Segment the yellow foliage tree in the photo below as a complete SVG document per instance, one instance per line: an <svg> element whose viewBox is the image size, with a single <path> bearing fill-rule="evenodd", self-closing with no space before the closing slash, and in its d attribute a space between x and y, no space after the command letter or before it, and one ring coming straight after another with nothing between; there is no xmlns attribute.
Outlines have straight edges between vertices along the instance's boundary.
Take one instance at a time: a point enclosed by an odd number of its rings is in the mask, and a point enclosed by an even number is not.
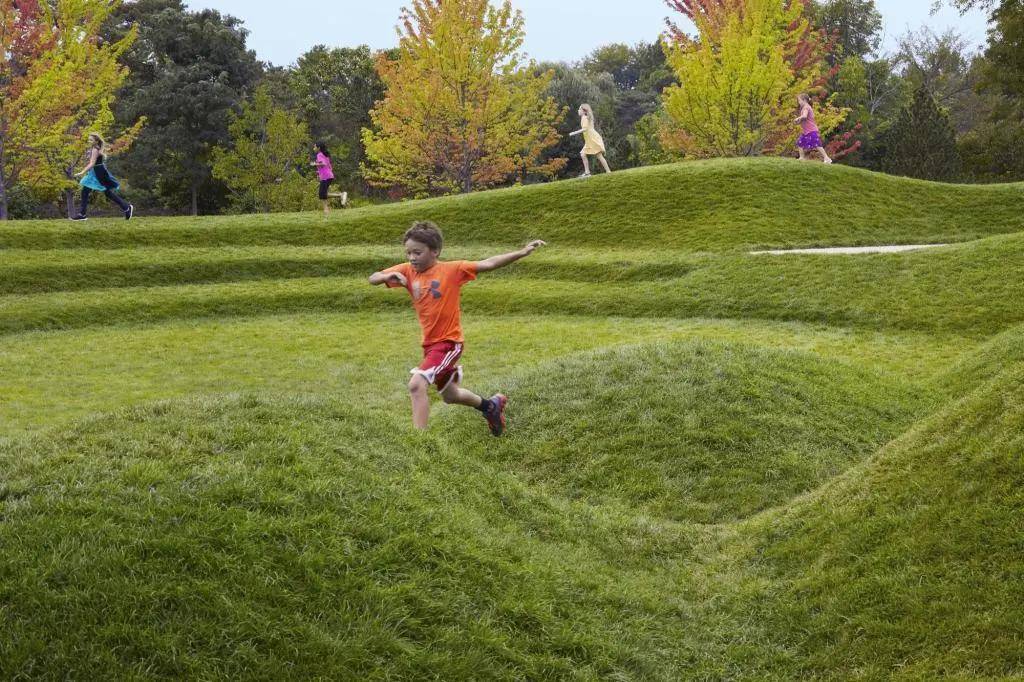
<svg viewBox="0 0 1024 682"><path fill-rule="evenodd" d="M378 186L398 187L417 196L464 192L508 182L516 174L554 175L567 161L563 158L542 162L541 153L558 142L556 126L565 114L545 92L553 74L536 74L522 65L519 51L524 38L523 17L507 0L495 8L485 0L413 0L411 7L403 10L398 32L400 40L397 58L378 57L377 69L386 87L385 96L370 113L374 128L362 130L367 159L362 168L367 181Z"/></svg>
<svg viewBox="0 0 1024 682"><path fill-rule="evenodd" d="M82 162L88 133L94 131L109 136L115 124L109 105L127 75L127 71L118 60L137 37L134 29L118 42L106 43L100 38L101 27L119 3L108 0L55 0L47 3L37 3L39 10L37 20L43 25L47 49L34 60L24 76L24 84L9 109L14 122L5 141L13 162L19 164L21 180L44 192L64 192L70 214L72 209L75 167ZM131 129L124 131L110 150L115 153L132 142L144 123L141 119Z"/></svg>
<svg viewBox="0 0 1024 682"><path fill-rule="evenodd" d="M699 35L694 40L674 31L665 43L667 57L680 82L665 89L664 102L668 116L660 136L664 148L694 157L741 156L789 152L799 132L794 122L798 93L821 93L830 68L825 58L827 50L810 26L803 0L689 0L672 3L694 21ZM824 98L816 108L816 118L823 137L840 125L848 112Z"/></svg>

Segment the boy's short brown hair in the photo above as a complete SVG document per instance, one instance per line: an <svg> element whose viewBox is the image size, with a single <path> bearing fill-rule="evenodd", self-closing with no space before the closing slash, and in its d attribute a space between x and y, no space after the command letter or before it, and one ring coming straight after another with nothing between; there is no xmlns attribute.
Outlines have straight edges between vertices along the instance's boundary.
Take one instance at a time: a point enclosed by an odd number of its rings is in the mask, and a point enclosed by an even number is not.
<svg viewBox="0 0 1024 682"><path fill-rule="evenodd" d="M435 252L440 253L443 245L443 235L441 231L435 223L428 221L415 221L405 233L402 240L403 244L410 240L413 240L423 244Z"/></svg>

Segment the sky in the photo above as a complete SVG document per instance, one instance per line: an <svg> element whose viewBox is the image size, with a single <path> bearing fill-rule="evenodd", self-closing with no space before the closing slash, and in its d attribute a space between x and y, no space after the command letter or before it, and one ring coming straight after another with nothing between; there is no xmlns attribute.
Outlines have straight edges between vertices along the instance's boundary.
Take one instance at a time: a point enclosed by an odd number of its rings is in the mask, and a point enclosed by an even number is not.
<svg viewBox="0 0 1024 682"><path fill-rule="evenodd" d="M248 43L260 59L281 66L291 65L303 53L316 44L338 47L366 44L375 49L391 47L398 43L394 30L401 9L409 0L208 0L185 0L191 9L210 8L241 18L250 32ZM513 5L524 13L526 24L526 54L537 61L577 61L599 46L615 42L631 44L654 40L664 27L663 19L671 13L662 0L513 0ZM885 22L883 50L892 49L901 34L926 25L939 32L953 26L971 44L983 46L986 35L985 16L977 10L963 17L953 9L945 8L931 15L932 0L875 0Z"/></svg>

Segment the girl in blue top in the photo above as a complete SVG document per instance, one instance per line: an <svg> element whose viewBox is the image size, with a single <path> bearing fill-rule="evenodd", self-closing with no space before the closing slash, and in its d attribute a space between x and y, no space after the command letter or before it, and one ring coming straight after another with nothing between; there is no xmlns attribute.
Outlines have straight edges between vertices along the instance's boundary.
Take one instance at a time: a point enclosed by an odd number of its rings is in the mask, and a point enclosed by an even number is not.
<svg viewBox="0 0 1024 682"><path fill-rule="evenodd" d="M82 190L79 215L71 217L72 220L86 220L89 200L92 191L101 191L109 199L118 205L123 212L126 221L133 217L134 207L116 192L120 186L117 180L108 171L105 165L104 142L101 136L95 132L88 135L89 147L89 161L85 168L75 175L81 177L80 183Z"/></svg>

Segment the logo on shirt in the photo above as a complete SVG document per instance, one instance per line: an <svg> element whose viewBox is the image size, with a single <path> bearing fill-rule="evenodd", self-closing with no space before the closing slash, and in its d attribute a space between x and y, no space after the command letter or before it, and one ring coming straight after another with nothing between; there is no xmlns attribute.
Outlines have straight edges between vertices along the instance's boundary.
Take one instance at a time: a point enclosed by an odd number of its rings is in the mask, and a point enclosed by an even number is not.
<svg viewBox="0 0 1024 682"><path fill-rule="evenodd" d="M434 299L440 299L442 296L440 289L441 283L439 280L432 280L430 287L430 293Z"/></svg>

